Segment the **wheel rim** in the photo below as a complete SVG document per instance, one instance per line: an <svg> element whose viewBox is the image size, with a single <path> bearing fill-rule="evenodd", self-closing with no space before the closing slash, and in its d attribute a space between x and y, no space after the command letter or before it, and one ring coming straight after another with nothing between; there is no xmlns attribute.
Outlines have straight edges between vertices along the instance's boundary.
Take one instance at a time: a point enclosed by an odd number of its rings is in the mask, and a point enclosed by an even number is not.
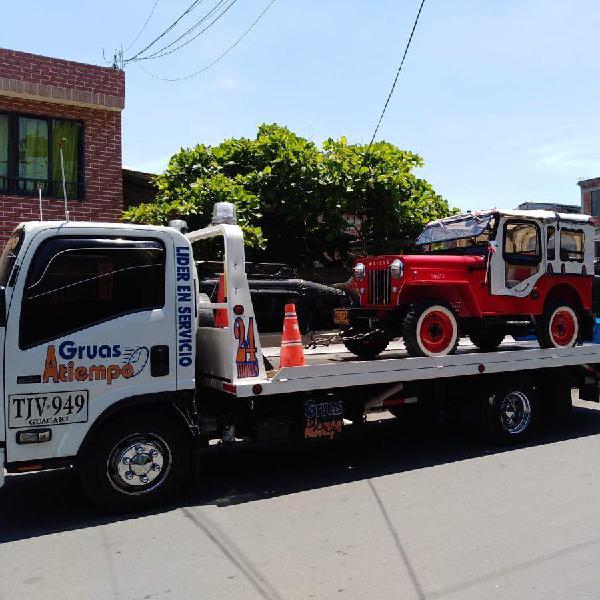
<svg viewBox="0 0 600 600"><path fill-rule="evenodd" d="M153 434L134 434L125 438L115 446L107 461L107 473L112 486L123 492L132 495L141 495L154 490L162 484L171 468L172 456L169 446L161 437Z"/></svg>
<svg viewBox="0 0 600 600"><path fill-rule="evenodd" d="M577 317L574 312L570 307L563 306L556 309L551 316L549 326L551 340L556 347L567 347L573 344L576 340L578 329Z"/></svg>
<svg viewBox="0 0 600 600"><path fill-rule="evenodd" d="M436 355L448 353L454 345L456 338L456 322L451 312L447 309L440 306L435 306L424 312L419 319L417 333L419 344L424 352L429 355Z"/></svg>
<svg viewBox="0 0 600 600"><path fill-rule="evenodd" d="M531 406L527 395L519 391L513 391L503 398L500 408L500 415L502 427L510 434L513 435L523 432L528 427L531 420Z"/></svg>

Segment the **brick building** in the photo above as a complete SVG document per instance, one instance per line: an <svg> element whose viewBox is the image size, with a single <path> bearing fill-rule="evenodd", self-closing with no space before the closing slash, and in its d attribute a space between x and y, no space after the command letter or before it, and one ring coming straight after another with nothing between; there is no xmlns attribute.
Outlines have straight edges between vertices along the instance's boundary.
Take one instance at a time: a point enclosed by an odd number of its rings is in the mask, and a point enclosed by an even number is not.
<svg viewBox="0 0 600 600"><path fill-rule="evenodd" d="M38 219L38 189L42 188L44 219L64 219L61 148L71 220L96 220L113 221L119 219L123 206L121 139L121 112L124 108L125 78L124 71L8 50L0 48L0 242L4 242L18 221Z"/></svg>
<svg viewBox="0 0 600 600"><path fill-rule="evenodd" d="M593 179L580 180L578 183L581 193L581 205L582 213L594 216L596 224L595 235L595 255L596 259L600 258L600 178L591 178Z"/></svg>

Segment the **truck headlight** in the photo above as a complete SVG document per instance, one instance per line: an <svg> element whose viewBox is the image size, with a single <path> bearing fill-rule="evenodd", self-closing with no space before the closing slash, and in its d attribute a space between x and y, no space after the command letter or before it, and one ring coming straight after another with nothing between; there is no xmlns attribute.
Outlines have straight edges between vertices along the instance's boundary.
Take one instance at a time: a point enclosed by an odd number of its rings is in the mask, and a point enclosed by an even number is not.
<svg viewBox="0 0 600 600"><path fill-rule="evenodd" d="M362 280L365 276L366 268L364 264L364 263L359 262L354 265L353 270L353 275L356 280Z"/></svg>
<svg viewBox="0 0 600 600"><path fill-rule="evenodd" d="M392 278L398 278L402 277L404 269L403 262L399 259L394 259L390 265L390 271Z"/></svg>

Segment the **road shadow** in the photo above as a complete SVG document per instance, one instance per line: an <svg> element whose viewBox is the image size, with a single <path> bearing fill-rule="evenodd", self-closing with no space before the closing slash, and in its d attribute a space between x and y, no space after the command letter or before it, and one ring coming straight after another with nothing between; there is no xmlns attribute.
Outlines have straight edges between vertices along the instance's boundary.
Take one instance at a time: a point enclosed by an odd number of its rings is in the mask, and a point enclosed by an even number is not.
<svg viewBox="0 0 600 600"><path fill-rule="evenodd" d="M332 442L263 447L234 448L224 451L213 447L204 457L194 481L179 502L149 514L154 514L188 506L210 505L227 506L424 468L504 452L510 452L522 447L501 448L483 443L452 421L431 426L425 430L406 430L396 419L387 419L361 428L342 439ZM74 472L59 470L48 472L7 477L6 485L0 492L0 543L88 527L139 517L139 513L132 515L102 515L87 499ZM545 428L526 446L536 446L600 434L600 411L593 408L575 407L571 420L557 428Z"/></svg>

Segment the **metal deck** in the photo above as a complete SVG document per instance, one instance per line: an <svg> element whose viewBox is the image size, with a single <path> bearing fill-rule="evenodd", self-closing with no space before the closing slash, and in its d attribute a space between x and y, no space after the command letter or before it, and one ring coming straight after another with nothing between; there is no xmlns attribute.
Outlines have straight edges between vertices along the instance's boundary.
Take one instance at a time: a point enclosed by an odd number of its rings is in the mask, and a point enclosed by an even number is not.
<svg viewBox="0 0 600 600"><path fill-rule="evenodd" d="M262 381L262 396L358 386L485 374L579 365L590 363L600 363L600 345L590 343L572 348L560 349L540 349L536 342L504 342L497 352L483 353L469 344L461 344L457 354L438 358L408 357L401 344L395 344L375 360L361 361L348 352L332 347L315 351L307 351L306 366L279 369L277 352L265 349L265 354L274 366L267 381ZM236 394L241 397L254 397L253 384L238 384Z"/></svg>

